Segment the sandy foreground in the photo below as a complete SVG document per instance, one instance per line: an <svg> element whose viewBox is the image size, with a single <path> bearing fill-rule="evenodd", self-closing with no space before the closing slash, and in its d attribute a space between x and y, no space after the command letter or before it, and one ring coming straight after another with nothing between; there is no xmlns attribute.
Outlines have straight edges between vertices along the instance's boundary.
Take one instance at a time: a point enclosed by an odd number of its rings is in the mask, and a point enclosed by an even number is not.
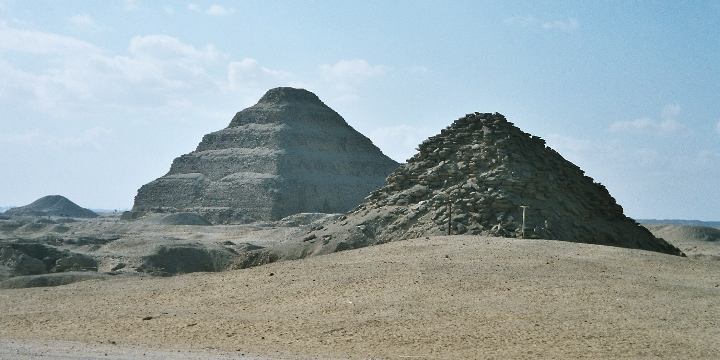
<svg viewBox="0 0 720 360"><path fill-rule="evenodd" d="M207 351L169 350L162 350L134 345L118 345L46 340L22 340L0 339L0 359L44 360L42 359L79 359L88 360L95 359L118 360L132 360L136 359L151 360L209 360L213 359L222 360L228 359L261 360L272 359L268 357L259 357L233 352Z"/></svg>
<svg viewBox="0 0 720 360"><path fill-rule="evenodd" d="M556 241L503 239L471 236L454 236L415 239L225 273L198 273L166 278L132 278L84 282L52 288L0 290L0 358L11 358L25 350L25 358L64 359L111 358L148 358L189 359L233 357L244 358L368 358L423 359L536 357L557 358L718 358L720 343L720 261L691 259L643 251ZM44 348L48 351L41 357L31 357Z"/></svg>

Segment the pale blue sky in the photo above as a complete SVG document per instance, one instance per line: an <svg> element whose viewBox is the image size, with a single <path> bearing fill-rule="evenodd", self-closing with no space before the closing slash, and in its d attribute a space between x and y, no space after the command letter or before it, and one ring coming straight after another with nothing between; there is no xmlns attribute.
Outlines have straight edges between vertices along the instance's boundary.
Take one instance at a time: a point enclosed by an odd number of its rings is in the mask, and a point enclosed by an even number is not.
<svg viewBox="0 0 720 360"><path fill-rule="evenodd" d="M269 88L283 85L309 88L393 158L401 162L413 154L415 145L465 114L476 111L501 112L522 129L545 138L551 146L607 187L630 216L640 218L669 218L720 219L720 98L720 1L567 2L553 1L362 1L16 1L0 0L0 197L0 205L21 205L47 194L63 194L84 206L98 208L129 208L139 186L167 172L173 157L192 151L205 133L226 127L235 112L254 103Z"/></svg>

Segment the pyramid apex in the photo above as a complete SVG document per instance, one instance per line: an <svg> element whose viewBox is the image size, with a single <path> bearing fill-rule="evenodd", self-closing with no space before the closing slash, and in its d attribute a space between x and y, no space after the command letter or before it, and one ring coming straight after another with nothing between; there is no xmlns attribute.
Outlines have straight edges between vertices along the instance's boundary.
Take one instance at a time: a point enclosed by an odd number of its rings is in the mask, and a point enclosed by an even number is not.
<svg viewBox="0 0 720 360"><path fill-rule="evenodd" d="M276 103L299 102L313 102L322 103L318 96L307 90L299 88L285 87L279 87L268 90L257 103Z"/></svg>

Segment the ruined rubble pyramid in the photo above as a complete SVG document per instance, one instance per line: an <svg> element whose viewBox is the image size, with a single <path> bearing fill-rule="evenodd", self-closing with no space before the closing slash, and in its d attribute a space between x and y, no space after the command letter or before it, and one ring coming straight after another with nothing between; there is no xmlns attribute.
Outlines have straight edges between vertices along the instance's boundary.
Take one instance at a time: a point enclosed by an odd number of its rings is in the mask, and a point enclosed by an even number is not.
<svg viewBox="0 0 720 360"><path fill-rule="evenodd" d="M301 212L322 212L327 213L346 212L359 204L372 191L382 185L385 179L399 164L386 156L367 138L348 125L341 116L325 104L314 94L306 90L283 87L269 90L256 104L237 113L227 128L205 135L195 151L176 158L167 174L141 187L135 199L133 212L195 212L215 223L238 223L262 220L274 220Z"/></svg>
<svg viewBox="0 0 720 360"><path fill-rule="evenodd" d="M88 209L83 208L79 206L65 197L60 195L49 195L38 199L27 205L9 209L5 213L6 215L25 216L55 216L62 217L91 218L98 217L98 214Z"/></svg>
<svg viewBox="0 0 720 360"><path fill-rule="evenodd" d="M310 252L321 253L422 236L447 234L450 217L452 234L476 234L506 237L523 237L522 206L526 206L524 237L560 240L641 249L679 255L681 251L661 239L657 239L646 229L624 215L623 210L602 184L595 182L579 168L545 145L544 140L521 131L500 114L474 113L459 119L438 134L420 144L417 153L388 177L385 185L372 193L363 204L343 218L307 237L318 244Z"/></svg>

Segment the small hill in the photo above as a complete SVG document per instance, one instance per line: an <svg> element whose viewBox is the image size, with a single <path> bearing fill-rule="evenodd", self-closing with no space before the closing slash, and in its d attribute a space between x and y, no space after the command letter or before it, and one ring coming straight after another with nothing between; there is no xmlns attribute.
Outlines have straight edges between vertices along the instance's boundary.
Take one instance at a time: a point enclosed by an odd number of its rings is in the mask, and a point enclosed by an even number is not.
<svg viewBox="0 0 720 360"><path fill-rule="evenodd" d="M670 241L674 243L679 242L693 241L712 242L716 242L720 243L720 229L712 227L681 225L673 225L669 224L661 225L649 225L643 225L648 228L654 235Z"/></svg>
<svg viewBox="0 0 720 360"><path fill-rule="evenodd" d="M41 198L27 205L10 209L5 212L6 215L23 216L54 216L63 217L86 218L93 218L99 216L95 212L81 207L61 195L49 195Z"/></svg>
<svg viewBox="0 0 720 360"><path fill-rule="evenodd" d="M720 229L707 226L699 226L668 224L642 224L647 228L657 237L666 240L683 251L688 257L707 259L720 260Z"/></svg>
<svg viewBox="0 0 720 360"><path fill-rule="evenodd" d="M696 226L709 227L720 228L720 221L709 221L693 220L671 219L638 219L637 221L644 225L679 225Z"/></svg>

